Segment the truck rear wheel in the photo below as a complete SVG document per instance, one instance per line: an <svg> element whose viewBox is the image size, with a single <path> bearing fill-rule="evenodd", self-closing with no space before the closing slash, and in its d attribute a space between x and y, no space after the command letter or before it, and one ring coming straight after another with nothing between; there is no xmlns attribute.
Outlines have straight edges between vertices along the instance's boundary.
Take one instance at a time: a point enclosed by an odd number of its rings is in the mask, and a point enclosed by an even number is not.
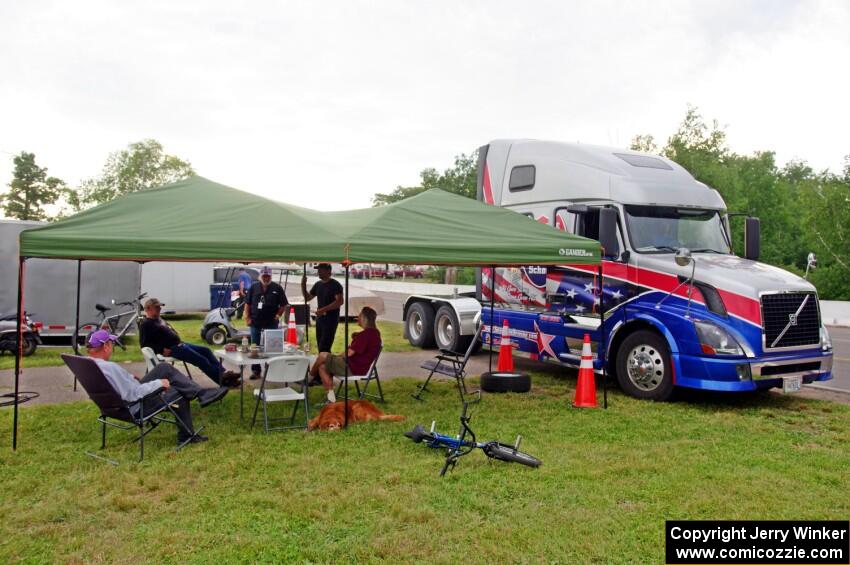
<svg viewBox="0 0 850 565"><path fill-rule="evenodd" d="M460 325L456 314L453 308L447 305L443 305L437 311L434 322L434 333L436 345L439 349L443 349L460 353L465 353L471 340L471 336L464 336L460 335Z"/></svg>
<svg viewBox="0 0 850 565"><path fill-rule="evenodd" d="M673 391L673 382L670 352L665 340L655 332L647 330L639 330L626 337L621 344L618 350L616 360L616 370L618 382L625 393L636 398L663 401L668 399Z"/></svg>
<svg viewBox="0 0 850 565"><path fill-rule="evenodd" d="M421 302L416 302L410 306L407 315L405 330L406 335L410 344L416 347L423 348L430 348L434 347L434 312L432 307L428 304Z"/></svg>

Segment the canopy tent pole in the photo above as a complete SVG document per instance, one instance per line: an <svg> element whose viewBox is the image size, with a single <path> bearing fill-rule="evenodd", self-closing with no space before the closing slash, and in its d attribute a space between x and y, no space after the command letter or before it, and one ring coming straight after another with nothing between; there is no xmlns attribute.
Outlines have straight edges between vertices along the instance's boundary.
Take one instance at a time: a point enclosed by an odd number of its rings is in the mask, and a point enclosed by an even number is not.
<svg viewBox="0 0 850 565"><path fill-rule="evenodd" d="M602 263L601 260L598 267L599 287L600 326L599 333L599 340L598 357L601 361L601 366L603 381L603 406L606 410L608 406L607 381L607 374L606 370L607 360L607 352L604 328L604 322L605 318L604 311L604 287Z"/></svg>
<svg viewBox="0 0 850 565"><path fill-rule="evenodd" d="M76 297L75 310L75 322L73 336L73 347L75 355L79 356L79 339L80 317L81 276L81 259L77 259ZM74 380L73 390L77 392L77 379L75 373Z"/></svg>
<svg viewBox="0 0 850 565"><path fill-rule="evenodd" d="M305 306L304 310L305 320L305 326L304 333L305 343L309 345L310 342L309 337L309 330L310 326L309 301L305 301ZM307 263L303 263L303 274L306 278L307 268ZM317 355L320 352L316 351Z"/></svg>
<svg viewBox="0 0 850 565"><path fill-rule="evenodd" d="M344 304L345 322L345 345L343 354L343 358L346 358L349 345L349 265L346 261L345 268L345 300ZM345 367L345 382L344 405L344 428L347 428L348 424L348 411L349 391L348 384L349 370L347 361L344 363Z"/></svg>
<svg viewBox="0 0 850 565"><path fill-rule="evenodd" d="M25 257L22 256L19 258L17 298L17 340L15 354L15 370L14 393L13 418L13 437L12 442L13 452L17 447L18 409L19 383L21 368L21 362L23 354L23 323L24 319L23 296L24 272Z"/></svg>
<svg viewBox="0 0 850 565"><path fill-rule="evenodd" d="M495 291L495 281L496 277L495 270L495 266L491 266L490 269L491 286L490 309L490 321L489 344L489 372L492 373L493 342L494 328L494 313Z"/></svg>

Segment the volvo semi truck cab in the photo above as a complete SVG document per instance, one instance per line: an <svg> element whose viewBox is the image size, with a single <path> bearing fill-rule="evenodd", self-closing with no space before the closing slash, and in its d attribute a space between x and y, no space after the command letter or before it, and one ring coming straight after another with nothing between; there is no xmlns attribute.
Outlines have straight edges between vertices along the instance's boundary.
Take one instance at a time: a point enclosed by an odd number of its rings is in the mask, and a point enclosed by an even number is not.
<svg viewBox="0 0 850 565"><path fill-rule="evenodd" d="M507 318L514 346L533 357L578 366L584 333L592 334L596 370L606 367L627 394L641 398L664 400L678 387L733 392L779 387L793 393L804 383L831 379L832 344L821 319L816 289L801 277L758 261L760 233L757 218L746 218L742 257L734 254L728 210L719 192L693 178L684 168L667 158L628 150L580 144L518 139L493 141L478 150L478 198L486 203L510 209L560 230L598 240L603 248L603 267L571 266L567 255L563 266L481 269L475 297L411 296L404 305L405 330L411 342L421 346L462 347L475 332L471 321L480 312L484 327L481 340L499 342L502 322ZM493 320L488 305L495 304Z"/></svg>

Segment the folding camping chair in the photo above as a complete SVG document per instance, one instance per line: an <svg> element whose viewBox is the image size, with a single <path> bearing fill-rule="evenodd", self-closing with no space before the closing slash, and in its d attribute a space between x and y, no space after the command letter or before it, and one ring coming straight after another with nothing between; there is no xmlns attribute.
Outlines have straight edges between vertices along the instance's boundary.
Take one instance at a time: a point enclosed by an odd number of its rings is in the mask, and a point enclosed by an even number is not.
<svg viewBox="0 0 850 565"><path fill-rule="evenodd" d="M254 394L257 398L251 426L255 424L259 405L262 401L265 431L299 428L306 428L309 420L308 401L308 387L307 383L309 364L309 358L304 355L286 355L273 357L269 361L259 389L254 389ZM269 427L269 423L287 419L285 418L269 418L267 404L271 402L284 402L295 400L289 426ZM303 401L305 414L303 425L294 425L297 409L301 401ZM301 384L301 391L296 391L288 385L296 383ZM284 386L277 388L266 388L269 383L280 384Z"/></svg>
<svg viewBox="0 0 850 565"><path fill-rule="evenodd" d="M465 382L465 368L473 352L477 348L484 324L479 323L475 333L467 349L464 354L440 348L440 354L433 359L425 361L420 367L430 371L424 384L418 385L416 394L412 395L414 399L422 401L421 393L426 392L429 383L435 373L454 378L457 384L460 397L462 403L467 402L465 396L471 394L478 393L478 398L470 402L478 402L480 398L480 390L471 392L467 390Z"/></svg>
<svg viewBox="0 0 850 565"><path fill-rule="evenodd" d="M175 401L186 401L181 398L175 398L176 391L170 395L163 387L138 400L131 402L124 401L110 383L94 360L90 358L65 354L61 354L62 358L86 391L90 398L98 407L101 413L97 420L102 423L102 439L101 450L106 448L106 425L125 430L138 429L138 435L132 439L140 444L139 463L144 459L144 437L163 422L169 423L180 427L186 431L191 431L179 417L172 406ZM200 428L176 448L177 452L193 439L204 428ZM154 408L145 406L145 401L152 398L160 398L160 405ZM105 458L91 452L85 452L89 456L118 465L117 461ZM163 417L162 413L167 411L173 416L173 420ZM124 425L109 420L116 420L130 425ZM150 426L145 431L145 425Z"/></svg>
<svg viewBox="0 0 850 565"><path fill-rule="evenodd" d="M381 402L385 402L377 368L377 363L380 357L384 345L381 343L376 356L366 373L362 375L348 375L349 382L354 382L358 397L361 400L367 397L373 398ZM345 375L335 375L334 380L338 381L336 393L338 398L345 382ZM378 395L371 394L367 394L369 383L374 380L375 381L379 391ZM361 391L359 383L364 382L363 388Z"/></svg>

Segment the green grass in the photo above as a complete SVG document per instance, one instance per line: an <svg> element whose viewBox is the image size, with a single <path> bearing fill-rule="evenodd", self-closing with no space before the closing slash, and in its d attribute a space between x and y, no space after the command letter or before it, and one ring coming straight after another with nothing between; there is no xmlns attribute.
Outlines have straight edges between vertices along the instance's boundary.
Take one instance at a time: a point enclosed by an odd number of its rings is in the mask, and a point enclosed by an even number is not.
<svg viewBox="0 0 850 565"><path fill-rule="evenodd" d="M187 343L207 345L200 337L200 330L203 319L203 315L182 315L168 318L169 322ZM390 352L413 351L414 349L403 336L403 324L379 320L378 325L383 337L385 350ZM62 365L61 353L72 353L71 347L39 347L34 355L24 358L23 363L24 367L44 367ZM143 361L136 336L125 337L126 351L116 347L113 358L116 362ZM333 350L340 353L344 346L344 326L340 325L336 335ZM0 369L14 369L15 357L7 353L0 356ZM351 333L360 330L356 323L351 323L350 328ZM315 346L314 335L311 328L310 338Z"/></svg>
<svg viewBox="0 0 850 565"><path fill-rule="evenodd" d="M250 431L238 418L238 395L231 393L221 406L195 411L197 425L204 425L212 441L174 454L172 429L151 433L145 462L114 467L86 457L82 452L100 445L95 406L87 402L21 409L20 450L9 451L10 410L1 410L0 491L0 561L103 563L147 560L152 563L415 562L467 562L663 563L665 519L847 519L850 509L850 408L839 404L773 395L742 396L663 403L644 402L613 394L608 411L570 409L574 380L535 375L533 392L526 395L489 395L474 409L473 424L481 439L512 441L516 433L524 436L523 448L545 462L539 470L488 461L480 452L466 456L449 476L439 479L442 454L406 440L401 433L417 422L427 425L436 417L440 431L455 431L458 411L455 390L443 380L423 404L409 398L416 382L403 378L386 383L386 412L407 415L405 423L377 422L355 425L349 431L315 433ZM108 449L108 455L133 461L136 445ZM111 444L117 446L122 432L110 432ZM312 389L314 402L322 392Z"/></svg>

